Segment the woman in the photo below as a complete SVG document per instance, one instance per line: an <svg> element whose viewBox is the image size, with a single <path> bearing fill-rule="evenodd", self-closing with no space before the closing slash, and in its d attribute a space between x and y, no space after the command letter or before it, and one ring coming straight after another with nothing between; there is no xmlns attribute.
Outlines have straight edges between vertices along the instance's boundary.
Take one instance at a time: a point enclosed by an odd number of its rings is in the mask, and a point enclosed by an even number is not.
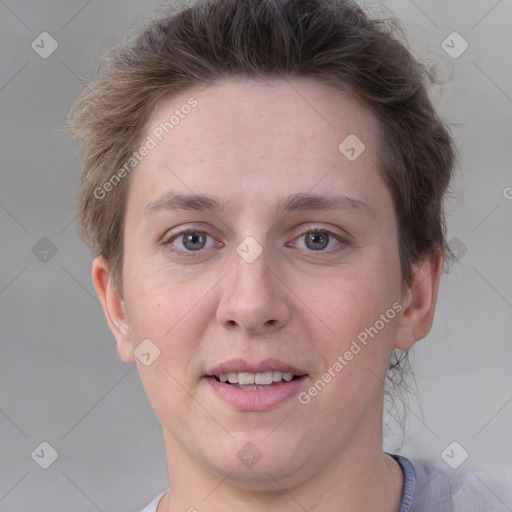
<svg viewBox="0 0 512 512"><path fill-rule="evenodd" d="M72 113L73 134L85 141L85 177L78 209L81 232L95 253L93 280L123 360L137 363L146 393L163 427L171 487L143 511L316 510L403 512L500 509L504 500L477 502L482 488L472 475L447 469L437 480L432 466L382 451L382 418L386 378L401 372L399 351L406 351L430 331L446 249L442 202L454 168L455 151L451 137L431 105L424 84L425 70L381 22L370 20L354 2L338 0L201 0L155 20L129 45L112 52L100 76L85 92Z"/></svg>

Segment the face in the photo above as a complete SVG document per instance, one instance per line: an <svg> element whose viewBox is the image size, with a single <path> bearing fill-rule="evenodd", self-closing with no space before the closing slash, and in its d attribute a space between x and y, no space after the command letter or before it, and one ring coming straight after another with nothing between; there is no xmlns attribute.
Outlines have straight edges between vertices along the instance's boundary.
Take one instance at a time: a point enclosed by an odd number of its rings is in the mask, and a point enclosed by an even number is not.
<svg viewBox="0 0 512 512"><path fill-rule="evenodd" d="M151 136L156 142L131 176L124 234L123 297L119 299L118 326L114 327L121 356L128 361L136 360L145 390L163 426L168 456L177 466L191 462L213 474L230 475L243 486L268 488L274 478L283 483L302 482L341 457L360 457L368 450L381 448L383 384L406 305L402 296L396 220L391 197L378 171L377 126L374 116L351 95L312 80L298 79L288 82L222 81L161 103L145 126L141 142ZM154 135L178 110L182 113L171 130L160 139ZM134 357L134 350L144 340L143 357ZM195 107L182 109L193 96Z"/></svg>

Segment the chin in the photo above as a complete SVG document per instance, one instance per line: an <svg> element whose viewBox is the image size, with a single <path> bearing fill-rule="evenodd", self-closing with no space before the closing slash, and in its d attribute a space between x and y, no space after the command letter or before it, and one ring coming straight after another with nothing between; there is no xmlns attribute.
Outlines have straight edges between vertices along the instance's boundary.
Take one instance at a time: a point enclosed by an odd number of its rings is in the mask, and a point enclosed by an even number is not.
<svg viewBox="0 0 512 512"><path fill-rule="evenodd" d="M229 474L228 480L234 486L244 490L265 491L282 491L282 485L286 482L291 484L300 478L298 473L305 467L305 455L300 446L288 446L277 438L274 444L264 437L269 435L266 433L260 437L261 441L256 440L257 436L248 435L243 439L236 442L236 448L229 447L221 453L211 455L216 456L214 460L204 461L217 473L223 477ZM300 461L299 459L297 453L301 453Z"/></svg>

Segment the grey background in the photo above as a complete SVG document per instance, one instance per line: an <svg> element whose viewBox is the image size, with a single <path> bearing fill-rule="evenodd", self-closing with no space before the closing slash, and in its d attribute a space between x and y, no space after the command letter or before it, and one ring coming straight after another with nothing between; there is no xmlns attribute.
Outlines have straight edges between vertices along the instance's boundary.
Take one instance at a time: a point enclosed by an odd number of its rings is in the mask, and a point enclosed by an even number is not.
<svg viewBox="0 0 512 512"><path fill-rule="evenodd" d="M0 510L9 512L112 511L137 510L168 486L166 463L159 424L144 396L135 367L120 360L93 289L90 274L91 255L78 239L72 221L80 168L79 156L64 134L65 115L83 87L94 75L98 58L154 12L157 1L127 0L0 0L0 116L1 120L0 231L1 235L0 272ZM452 128L461 152L461 164L447 208L448 238L462 257L443 278L434 329L413 351L421 411L414 399L406 407L408 433L400 452L409 456L441 460L441 452L455 440L470 454L463 467L512 475L512 273L510 269L512 238L512 176L512 74L510 65L512 5L509 0L455 1L395 0L377 4L379 11L398 16L418 57L437 63L444 85L432 88L432 96ZM44 60L30 46L42 32L48 32L60 45L52 55ZM58 452L58 457L48 469L42 469L30 455L45 440ZM467 50L455 60L440 45L455 30L470 44ZM385 448L396 452L400 444L400 429L394 428L385 439Z"/></svg>

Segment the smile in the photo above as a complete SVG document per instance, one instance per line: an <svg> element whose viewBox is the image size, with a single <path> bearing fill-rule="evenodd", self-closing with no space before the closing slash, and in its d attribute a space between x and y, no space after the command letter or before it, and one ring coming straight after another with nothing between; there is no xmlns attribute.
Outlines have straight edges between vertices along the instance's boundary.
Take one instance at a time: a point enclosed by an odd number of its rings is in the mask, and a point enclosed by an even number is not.
<svg viewBox="0 0 512 512"><path fill-rule="evenodd" d="M237 372L223 373L213 376L217 381L230 384L241 389L258 389L262 386L267 387L275 383L292 381L295 378L299 377L290 372L272 371L267 371L265 372L254 373L246 372Z"/></svg>
<svg viewBox="0 0 512 512"><path fill-rule="evenodd" d="M277 379L280 372L276 372L276 380L274 381L274 372L265 372L262 374L272 373L272 381L268 384L243 384L239 382L229 382L230 374L222 374L223 378L227 376L227 380L223 382L220 379L221 375L217 376L209 376L205 379L218 399L237 410L244 411L263 411L273 409L281 405L291 398L296 396L309 378L307 374L299 376L287 373L286 378L291 380L285 380L283 375L282 379ZM242 381L251 379L255 381L258 374L247 374L244 372L239 374L234 373L231 380L238 380L238 375L243 375ZM266 376L267 382L270 376Z"/></svg>

